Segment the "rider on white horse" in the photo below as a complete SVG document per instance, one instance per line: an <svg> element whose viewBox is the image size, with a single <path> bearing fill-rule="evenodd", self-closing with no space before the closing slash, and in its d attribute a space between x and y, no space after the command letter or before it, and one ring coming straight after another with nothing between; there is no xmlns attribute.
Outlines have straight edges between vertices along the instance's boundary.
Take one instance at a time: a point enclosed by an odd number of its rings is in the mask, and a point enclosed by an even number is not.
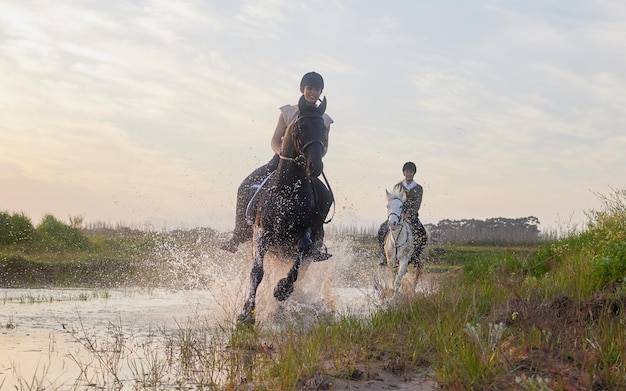
<svg viewBox="0 0 626 391"><path fill-rule="evenodd" d="M402 206L403 213L402 217L408 220L412 226L415 249L411 259L411 263L420 268L423 266L420 256L427 243L427 234L425 229L419 219L419 210L421 205L423 194L423 187L413 180L416 172L416 165L412 162L406 162L402 169L405 179L395 185L392 192L397 193L403 192L406 196L406 200ZM384 240L388 230L387 221L380 226L378 233L378 238L381 248L382 253L384 254ZM386 257L379 265L386 265Z"/></svg>

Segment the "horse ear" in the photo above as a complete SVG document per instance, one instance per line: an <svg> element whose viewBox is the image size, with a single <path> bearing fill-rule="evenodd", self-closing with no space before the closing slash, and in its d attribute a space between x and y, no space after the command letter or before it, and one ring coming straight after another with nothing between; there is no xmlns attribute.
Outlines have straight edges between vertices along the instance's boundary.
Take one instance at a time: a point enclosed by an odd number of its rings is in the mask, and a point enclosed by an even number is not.
<svg viewBox="0 0 626 391"><path fill-rule="evenodd" d="M298 105L299 110L301 113L305 110L307 106L307 102L304 96L305 95L302 95L299 100Z"/></svg>
<svg viewBox="0 0 626 391"><path fill-rule="evenodd" d="M326 109L327 104L327 100L325 96L324 97L322 101L318 107L317 110L318 111L320 115L324 114L324 113Z"/></svg>
<svg viewBox="0 0 626 391"><path fill-rule="evenodd" d="M387 199L389 199L391 194L387 189L385 189L386 193Z"/></svg>
<svg viewBox="0 0 626 391"><path fill-rule="evenodd" d="M304 96L305 95L302 95L299 100L298 105L299 110L301 113L314 110L320 115L324 115L327 105L327 100L325 96L320 104L315 109L313 105L309 105Z"/></svg>

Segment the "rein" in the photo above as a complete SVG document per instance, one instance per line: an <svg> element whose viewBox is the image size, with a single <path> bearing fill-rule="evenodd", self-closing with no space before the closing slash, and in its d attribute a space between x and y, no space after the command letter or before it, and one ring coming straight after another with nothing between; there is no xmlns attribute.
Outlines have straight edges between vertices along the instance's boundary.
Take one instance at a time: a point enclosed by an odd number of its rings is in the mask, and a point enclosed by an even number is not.
<svg viewBox="0 0 626 391"><path fill-rule="evenodd" d="M400 225L400 229L398 231L398 236L394 236L394 229L393 231L390 227L390 233L394 239L394 247L396 251L396 255L398 250L398 249L408 243L409 239L409 234L405 235L405 241L401 244L397 245L397 239L400 238L400 233L401 235L402 231L406 224L406 220L402 217L396 213L393 212L388 215L388 220L390 216L394 215L399 218Z"/></svg>
<svg viewBox="0 0 626 391"><path fill-rule="evenodd" d="M312 140L299 147L296 145L298 156L294 157L284 156L286 155L279 154L279 158L282 160L294 162L296 164L301 168L306 168L306 157L304 156L304 152L306 148L314 144L321 144L323 152L324 151L322 155L325 155L326 151L326 146L323 141L319 140ZM334 195L331 187L324 172L322 170L322 174L325 183L330 193L332 200L333 210L333 214L328 220L324 221L324 225L330 223L334 217L336 209L336 205ZM287 131L293 131L292 128L297 128L293 130L300 130L299 124L299 120L308 116L297 116L289 125Z"/></svg>

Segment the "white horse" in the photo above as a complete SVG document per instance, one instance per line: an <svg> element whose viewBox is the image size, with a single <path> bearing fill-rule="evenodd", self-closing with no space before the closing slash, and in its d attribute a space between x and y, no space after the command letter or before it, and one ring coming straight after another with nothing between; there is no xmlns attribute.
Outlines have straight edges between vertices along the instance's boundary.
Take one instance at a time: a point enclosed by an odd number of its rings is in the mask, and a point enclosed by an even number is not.
<svg viewBox="0 0 626 391"><path fill-rule="evenodd" d="M394 296L400 290L403 278L407 271L407 268L414 250L413 235L412 229L408 220L402 217L402 206L404 201L406 201L406 196L404 192L398 193L391 193L386 190L387 198L387 211L388 215L387 222L389 229L384 242L384 249L388 267L398 268L394 284Z"/></svg>

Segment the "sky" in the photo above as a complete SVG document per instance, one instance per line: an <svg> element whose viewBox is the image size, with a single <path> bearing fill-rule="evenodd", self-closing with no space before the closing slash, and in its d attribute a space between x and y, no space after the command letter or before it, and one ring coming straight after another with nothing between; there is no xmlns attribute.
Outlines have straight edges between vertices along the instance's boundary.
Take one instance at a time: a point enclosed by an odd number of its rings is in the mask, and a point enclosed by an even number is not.
<svg viewBox="0 0 626 391"><path fill-rule="evenodd" d="M602 207L598 196L626 187L626 3L619 0L439 1L405 0L266 1L158 0L128 1L71 0L57 1L3 0L0 4L0 211L27 214L36 226L47 213L67 222L78 215L87 222L173 228L209 227L224 231L233 230L236 189L244 176L273 157L269 145L282 105L297 103L301 76L310 70L323 74L329 115L334 119L324 170L337 200L332 225L369 226L386 220L386 191L402 179L402 163L413 160L418 168L415 180L425 188L420 217L425 224L445 220L538 217L541 230L562 230L585 224L587 212Z"/></svg>

